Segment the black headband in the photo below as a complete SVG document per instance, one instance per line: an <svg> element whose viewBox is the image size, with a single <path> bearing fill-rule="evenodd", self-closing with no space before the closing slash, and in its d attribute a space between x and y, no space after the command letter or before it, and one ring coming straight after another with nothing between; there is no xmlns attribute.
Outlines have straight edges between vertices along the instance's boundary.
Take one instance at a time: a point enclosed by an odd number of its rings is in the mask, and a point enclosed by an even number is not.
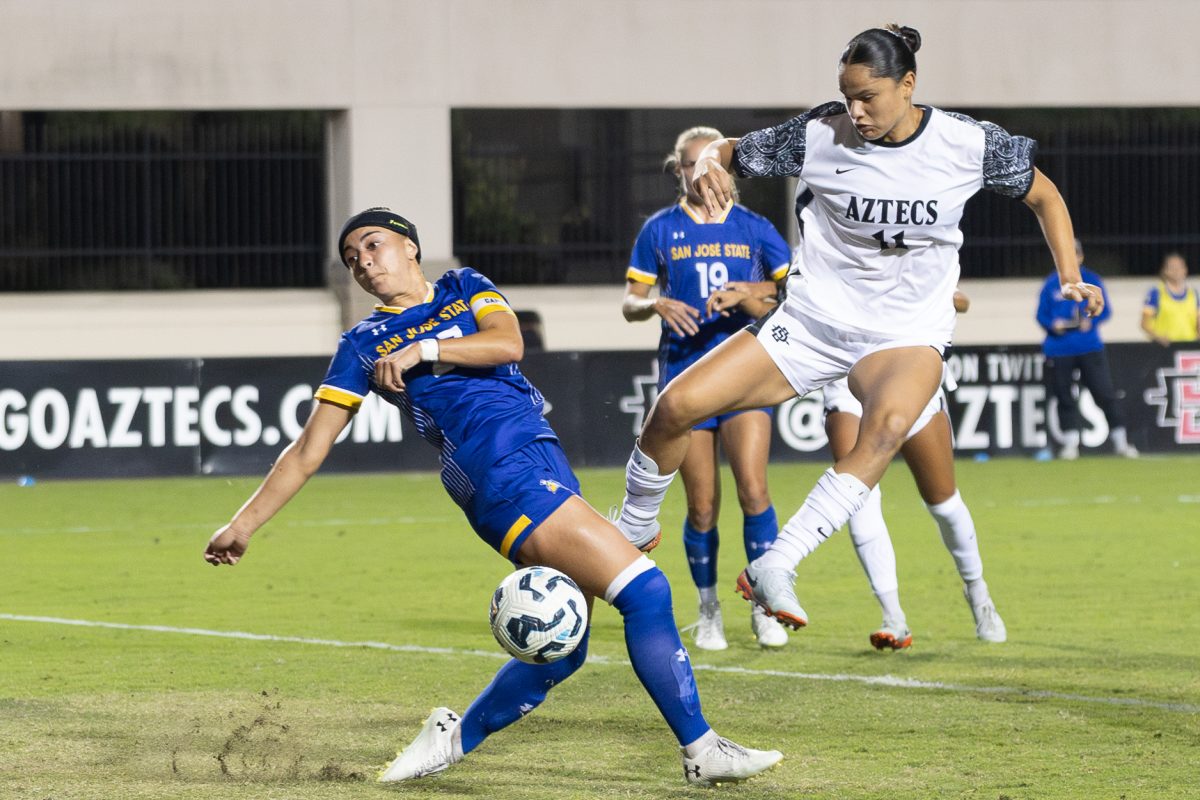
<svg viewBox="0 0 1200 800"><path fill-rule="evenodd" d="M417 247L416 259L419 264L421 260L421 251L416 226L405 218L384 207L373 207L353 216L344 224L337 241L338 259L344 264L343 252L347 235L358 228L375 226L391 230L409 238Z"/></svg>

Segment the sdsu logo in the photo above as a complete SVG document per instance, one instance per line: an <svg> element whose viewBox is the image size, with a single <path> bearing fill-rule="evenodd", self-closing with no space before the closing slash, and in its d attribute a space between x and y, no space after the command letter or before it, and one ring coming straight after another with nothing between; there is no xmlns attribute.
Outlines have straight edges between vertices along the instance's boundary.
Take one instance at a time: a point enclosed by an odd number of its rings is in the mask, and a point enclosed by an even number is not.
<svg viewBox="0 0 1200 800"><path fill-rule="evenodd" d="M1175 353L1175 366L1156 369L1157 387L1146 390L1144 397L1146 404L1157 407L1157 426L1165 428L1174 428L1174 439L1177 444L1200 444L1200 351L1181 351Z"/></svg>

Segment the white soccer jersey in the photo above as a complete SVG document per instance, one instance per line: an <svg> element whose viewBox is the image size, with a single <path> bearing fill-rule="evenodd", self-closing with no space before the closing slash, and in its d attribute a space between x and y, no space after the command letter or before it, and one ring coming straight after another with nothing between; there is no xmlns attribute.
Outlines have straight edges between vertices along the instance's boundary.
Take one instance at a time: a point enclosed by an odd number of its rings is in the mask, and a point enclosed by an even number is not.
<svg viewBox="0 0 1200 800"><path fill-rule="evenodd" d="M1014 198L1024 198L1032 185L1036 142L1026 137L1012 136L998 126L926 106L919 129L903 143L868 142L859 135L842 102L832 102L810 110L780 125L746 134L736 145L732 166L742 176L797 176L796 210L804 243L788 283L784 309L841 328L900 338L928 335L932 341L950 342L955 322L952 297L959 278L958 250L963 240L958 227L966 201L983 187Z"/></svg>

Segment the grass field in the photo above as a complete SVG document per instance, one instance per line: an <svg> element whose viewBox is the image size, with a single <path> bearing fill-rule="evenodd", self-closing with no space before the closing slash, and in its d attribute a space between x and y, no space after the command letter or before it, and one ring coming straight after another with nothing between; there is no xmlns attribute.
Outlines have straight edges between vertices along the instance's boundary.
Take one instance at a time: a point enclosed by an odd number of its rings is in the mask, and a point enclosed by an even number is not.
<svg viewBox="0 0 1200 800"><path fill-rule="evenodd" d="M684 784L675 744L624 661L619 615L598 606L588 666L556 690L538 712L490 740L441 778L386 789L373 783L376 770L413 736L431 707L444 704L462 711L502 661L486 623L487 601L507 564L476 539L432 475L319 476L256 539L237 568L209 568L199 556L209 535L248 496L257 479L52 482L0 490L0 798L352 798L397 795L436 798L618 798L703 796ZM693 654L706 714L718 730L747 745L782 749L783 764L751 783L721 792L746 798L1183 798L1200 796L1200 457L1037 463L1026 461L959 462L961 486L979 527L987 578L1010 633L1006 645L978 643L954 568L901 465L884 480L885 506L898 553L902 596L916 640L909 652L877 653L866 642L879 614L846 535L841 533L800 566L799 595L812 619L782 652L762 652L750 638L746 605L732 595L732 581L740 564L740 518L727 485L722 572L729 651ZM679 624L694 621L694 598L677 533L683 494L676 486L663 513L669 537L655 557L673 581ZM772 489L782 517L797 507L823 467L773 466ZM622 476L614 469L580 473L588 498L604 509L619 497ZM201 632L246 632L280 638L230 638Z"/></svg>

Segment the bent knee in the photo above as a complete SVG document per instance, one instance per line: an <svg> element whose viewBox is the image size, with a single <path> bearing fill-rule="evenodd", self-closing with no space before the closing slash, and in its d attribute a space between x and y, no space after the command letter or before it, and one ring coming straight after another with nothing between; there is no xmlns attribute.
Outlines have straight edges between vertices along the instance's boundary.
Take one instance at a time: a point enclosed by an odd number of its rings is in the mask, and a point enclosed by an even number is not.
<svg viewBox="0 0 1200 800"><path fill-rule="evenodd" d="M869 421L865 421L858 440L858 446L868 446L872 451L894 455L902 446L913 423L906 415L898 411L887 411L873 416Z"/></svg>
<svg viewBox="0 0 1200 800"><path fill-rule="evenodd" d="M704 413L702 399L695 396L685 388L671 385L667 387L659 395L653 407L649 424L661 427L674 432L684 432L689 430L696 424L712 415Z"/></svg>
<svg viewBox="0 0 1200 800"><path fill-rule="evenodd" d="M717 520L717 515L715 507L711 504L705 505L693 505L689 503L687 514L687 518L689 523L694 530L702 533L710 531L716 526Z"/></svg>

